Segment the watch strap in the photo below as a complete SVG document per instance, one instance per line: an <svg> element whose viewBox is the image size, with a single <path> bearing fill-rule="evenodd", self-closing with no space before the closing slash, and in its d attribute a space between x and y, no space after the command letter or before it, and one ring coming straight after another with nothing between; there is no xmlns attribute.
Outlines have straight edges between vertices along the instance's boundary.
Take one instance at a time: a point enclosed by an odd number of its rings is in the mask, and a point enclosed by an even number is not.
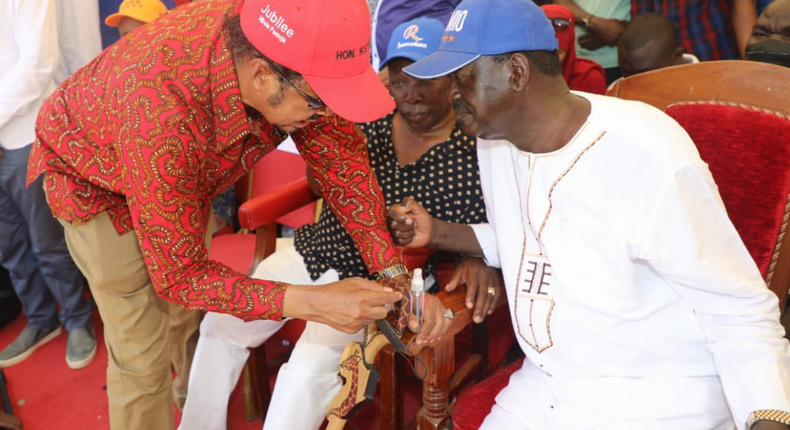
<svg viewBox="0 0 790 430"><path fill-rule="evenodd" d="M395 277L399 275L408 275L409 271L403 264L396 264L385 269L377 273L379 278L391 278Z"/></svg>
<svg viewBox="0 0 790 430"><path fill-rule="evenodd" d="M790 426L790 413L778 410L758 410L751 413L748 418L746 428L748 430L752 429L756 422L761 421L772 421Z"/></svg>

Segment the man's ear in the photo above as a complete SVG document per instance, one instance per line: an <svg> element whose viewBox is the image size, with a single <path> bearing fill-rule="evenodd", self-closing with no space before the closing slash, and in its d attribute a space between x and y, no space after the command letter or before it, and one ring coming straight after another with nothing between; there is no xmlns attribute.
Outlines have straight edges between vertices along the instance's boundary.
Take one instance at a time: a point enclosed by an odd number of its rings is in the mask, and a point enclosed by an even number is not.
<svg viewBox="0 0 790 430"><path fill-rule="evenodd" d="M261 58L252 58L245 62L243 67L247 68L248 75L251 77L252 84L256 90L261 91L265 86L269 84L274 74L269 64Z"/></svg>
<svg viewBox="0 0 790 430"><path fill-rule="evenodd" d="M685 53L685 49L682 47L677 47L673 53L672 61L671 65L679 65L683 63L683 56Z"/></svg>
<svg viewBox="0 0 790 430"><path fill-rule="evenodd" d="M518 52L511 55L507 62L509 77L509 87L515 92L521 92L528 84L531 76L530 71L530 62L524 54Z"/></svg>

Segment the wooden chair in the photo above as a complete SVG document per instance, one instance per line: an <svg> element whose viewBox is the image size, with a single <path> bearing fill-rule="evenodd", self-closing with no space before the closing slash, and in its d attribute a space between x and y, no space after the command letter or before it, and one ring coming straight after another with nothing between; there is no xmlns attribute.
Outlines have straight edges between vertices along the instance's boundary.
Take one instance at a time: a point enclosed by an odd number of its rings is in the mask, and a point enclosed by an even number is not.
<svg viewBox="0 0 790 430"><path fill-rule="evenodd" d="M781 309L785 307L790 279L790 249L787 245L790 235L785 235L790 216L790 69L761 63L738 61L720 61L676 66L633 76L616 81L606 95L645 102L667 113L686 129L697 147L703 160L708 163L730 217L770 288L779 297ZM453 417L456 430L477 430L493 405L495 396L507 385L511 374L522 366L520 361L501 370L462 394Z"/></svg>
<svg viewBox="0 0 790 430"><path fill-rule="evenodd" d="M442 290L436 294L446 308L452 309L455 313L455 318L448 332L440 343L430 348L424 348L413 361L417 372L425 375L422 384L422 406L413 419L404 423L403 386L404 364L390 344L381 350L381 429L393 430L400 429L437 430L448 427L452 402L459 390L472 380L479 381L488 376L491 370L491 364L489 360L489 320L479 324L472 324L473 312L465 307L465 289L459 289L451 293ZM456 368L456 337L463 331L468 329L471 324L472 332L472 352L467 358ZM501 301L496 312L507 313L505 301ZM415 335L409 332L404 335L403 340L407 344ZM505 338L509 334L510 343L515 341L512 333L505 329ZM508 318L505 328L511 326Z"/></svg>
<svg viewBox="0 0 790 430"><path fill-rule="evenodd" d="M485 323L473 326L473 351L456 371L455 336L471 323L471 312L464 306L465 290L461 288L452 293L440 292L438 296L446 307L453 309L456 313L451 330L435 348L425 348L419 355L419 361L426 364L426 376L423 385L423 407L416 418L407 427L422 429L442 428L448 417L449 396L459 387L472 378L482 379L489 371L488 356L488 327ZM241 205L239 215L241 227L255 232L256 242L252 263L254 267L275 250L277 233L276 222L281 215L295 210L318 199L311 191L306 180L300 180L280 189L253 198ZM393 348L388 346L382 350L380 357L382 379L380 383L381 430L398 430L404 428L403 385L405 367L403 359L397 355ZM248 362L245 372L245 386L249 395L245 404L248 419L265 417L270 397L268 382L274 363L267 363L263 353L256 351ZM420 267L429 256L424 252L416 251L405 254L404 259L408 268ZM505 307L500 307L499 312L506 311ZM411 335L407 334L405 341L409 340Z"/></svg>

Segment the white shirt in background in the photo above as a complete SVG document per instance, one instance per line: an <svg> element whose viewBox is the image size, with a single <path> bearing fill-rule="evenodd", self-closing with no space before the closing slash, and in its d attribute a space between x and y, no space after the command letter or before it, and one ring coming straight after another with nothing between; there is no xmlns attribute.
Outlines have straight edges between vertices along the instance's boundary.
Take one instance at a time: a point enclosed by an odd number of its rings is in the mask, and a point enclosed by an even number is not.
<svg viewBox="0 0 790 430"><path fill-rule="evenodd" d="M57 86L94 58L102 51L98 0L57 0L57 17L58 39L60 58L56 79Z"/></svg>
<svg viewBox="0 0 790 430"><path fill-rule="evenodd" d="M743 430L749 412L761 409L790 410L790 352L779 318L778 299L768 288L727 215L711 175L686 132L667 115L643 103L579 93L592 103L590 118L569 144L553 153L537 154L523 152L507 141L478 140L481 180L490 224L472 226L490 265L502 267L515 334L528 359L497 398L497 404L533 430L621 429L624 422L648 423L638 428L685 430L732 430L734 425Z"/></svg>
<svg viewBox="0 0 790 430"><path fill-rule="evenodd" d="M684 53L682 59L682 63L680 64L695 64L700 62L700 61L695 55L688 53Z"/></svg>
<svg viewBox="0 0 790 430"><path fill-rule="evenodd" d="M58 63L58 50L56 12L53 0L1 0L0 5L0 82L0 147L7 149L16 149L24 147L32 143L34 139L34 126L39 107L54 88L54 78Z"/></svg>

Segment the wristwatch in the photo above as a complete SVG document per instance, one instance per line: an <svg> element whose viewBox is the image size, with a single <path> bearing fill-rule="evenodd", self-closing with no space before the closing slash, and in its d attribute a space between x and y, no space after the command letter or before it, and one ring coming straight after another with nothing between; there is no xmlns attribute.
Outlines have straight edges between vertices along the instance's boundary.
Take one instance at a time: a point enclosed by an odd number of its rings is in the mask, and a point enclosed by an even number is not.
<svg viewBox="0 0 790 430"><path fill-rule="evenodd" d="M580 25L583 29L587 29L589 27L590 23L590 22L594 16L595 15L588 15L581 20Z"/></svg>
<svg viewBox="0 0 790 430"><path fill-rule="evenodd" d="M747 420L746 429L751 430L757 421L772 421L790 426L790 413L778 410L759 410L751 413Z"/></svg>
<svg viewBox="0 0 790 430"><path fill-rule="evenodd" d="M407 275L409 272L407 268L402 264L396 264L398 265L391 266L383 270L378 272L378 278L391 278L395 277L399 275Z"/></svg>

